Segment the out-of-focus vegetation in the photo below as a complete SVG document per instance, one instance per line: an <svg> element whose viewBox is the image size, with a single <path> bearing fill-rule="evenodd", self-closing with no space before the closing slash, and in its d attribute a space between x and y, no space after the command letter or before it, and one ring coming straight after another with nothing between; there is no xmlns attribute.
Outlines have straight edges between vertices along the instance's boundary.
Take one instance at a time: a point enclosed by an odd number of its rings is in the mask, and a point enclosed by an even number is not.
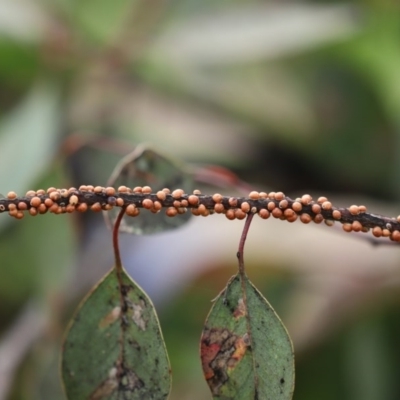
<svg viewBox="0 0 400 400"><path fill-rule="evenodd" d="M218 164L231 169L256 189L281 190L294 197L307 192L315 196L327 195L340 206L365 203L371 212L399 215L400 137L400 10L394 1L335 2L203 1L90 1L0 0L0 192L16 191L20 195L29 189L104 184L117 161L142 141L154 143L163 151L188 162ZM372 247L367 242L333 229L267 220L256 222L250 232L245 254L250 277L279 312L294 341L297 360L296 399L387 400L400 398L398 375L400 368L399 345L400 283L399 250L390 246ZM16 222L1 214L0 218L0 399L63 399L56 365L62 333L76 303L112 264L111 240L100 215L64 216L45 215ZM149 237L122 236L122 257L131 274L149 293L158 307L174 374L173 399L204 399L210 395L202 378L197 343L211 300L219 293L236 266L235 256L241 224L215 216L193 222L175 232Z"/></svg>

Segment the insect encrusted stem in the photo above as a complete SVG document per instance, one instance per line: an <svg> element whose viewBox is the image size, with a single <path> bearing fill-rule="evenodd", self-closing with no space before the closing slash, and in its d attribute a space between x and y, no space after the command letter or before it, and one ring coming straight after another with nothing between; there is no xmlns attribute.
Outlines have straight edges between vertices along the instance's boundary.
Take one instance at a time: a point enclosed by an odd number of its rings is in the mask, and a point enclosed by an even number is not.
<svg viewBox="0 0 400 400"><path fill-rule="evenodd" d="M341 223L345 232L367 232L371 230L374 236L388 238L394 242L400 242L400 216L394 218L368 213L365 206L353 205L347 208L334 207L326 197L320 197L315 202L309 194L304 195L300 198L293 199L280 192L259 192L253 191L246 197L223 196L218 193L211 195L203 195L198 189L189 194L185 193L182 189L171 190L166 188L154 193L149 186L130 188L121 185L119 188L83 185L78 188L58 189L52 187L46 190L31 190L21 197L13 192L9 192L6 198L0 198L0 213L7 212L11 216L21 220L28 213L33 216L49 212L57 214L92 211L97 212L110 210L116 207L126 207L126 215L132 217L138 216L143 209L156 214L164 209L167 216L173 217L190 211L195 216L207 216L211 214L223 214L230 220L246 218L249 212L256 214L263 219L274 218L291 222L298 220L306 224L313 222L318 224L322 222L329 226L334 225L335 221Z"/></svg>

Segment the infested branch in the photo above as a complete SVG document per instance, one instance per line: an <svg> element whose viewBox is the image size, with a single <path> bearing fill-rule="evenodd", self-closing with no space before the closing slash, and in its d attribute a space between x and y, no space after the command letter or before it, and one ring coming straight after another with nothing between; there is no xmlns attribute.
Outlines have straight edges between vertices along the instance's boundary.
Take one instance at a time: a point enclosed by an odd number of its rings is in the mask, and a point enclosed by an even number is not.
<svg viewBox="0 0 400 400"><path fill-rule="evenodd" d="M321 197L314 201L310 195L304 195L300 198L292 199L281 192L250 192L248 197L223 196L219 194L205 195L196 190L191 194L187 194L181 189L172 190L166 189L153 193L151 188L147 186L130 189L123 185L118 188L82 185L79 189L74 188L66 189L50 188L46 190L28 191L24 197L19 197L13 192L8 193L7 198L0 198L0 213L5 212L20 220L27 213L33 216L49 212L57 214L92 211L98 212L111 210L115 207L125 207L127 216L135 217L140 214L142 209L153 213L164 212L170 217L189 212L196 216L207 216L214 213L223 214L230 220L244 219L248 213L257 214L264 219L271 217L292 222L298 219L305 224L313 222L318 224L322 222L329 226L333 225L335 221L341 223L345 232L371 232L376 237L386 237L395 242L400 242L400 216L394 218L368 213L365 206L359 206L353 205L347 208L334 207L325 197Z"/></svg>

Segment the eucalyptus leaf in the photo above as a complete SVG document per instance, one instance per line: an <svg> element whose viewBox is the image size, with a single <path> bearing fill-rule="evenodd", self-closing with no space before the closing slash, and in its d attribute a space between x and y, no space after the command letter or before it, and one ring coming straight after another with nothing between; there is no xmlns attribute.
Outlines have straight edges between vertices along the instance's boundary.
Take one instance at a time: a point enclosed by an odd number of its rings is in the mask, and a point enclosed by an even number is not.
<svg viewBox="0 0 400 400"><path fill-rule="evenodd" d="M113 172L108 182L109 185L118 188L118 186L123 185L133 188L136 186L150 186L154 192L167 188L173 189L182 188L187 194L193 190L193 180L188 167L176 160L169 158L152 148L146 145L140 145L133 152L129 154L120 161ZM151 234L176 228L187 222L191 216L190 212L178 215L173 218L167 216L163 210L156 214L143 210L140 215L134 218L125 215L120 226L120 231L137 234ZM103 213L109 226L113 226L119 210L115 209Z"/></svg>
<svg viewBox="0 0 400 400"><path fill-rule="evenodd" d="M71 323L64 341L61 367L65 391L69 400L131 400L151 399L158 400L165 399L169 396L171 382L169 362L155 309L151 301L143 291L127 274L122 267L112 269L89 294L83 301Z"/></svg>
<svg viewBox="0 0 400 400"><path fill-rule="evenodd" d="M294 355L291 340L283 324L271 306L250 281L245 274L236 274L228 283L226 287L216 300L207 319L201 338L201 360L204 374L214 399L225 400L231 399L240 400L255 399L272 400L287 400L292 399L294 387Z"/></svg>

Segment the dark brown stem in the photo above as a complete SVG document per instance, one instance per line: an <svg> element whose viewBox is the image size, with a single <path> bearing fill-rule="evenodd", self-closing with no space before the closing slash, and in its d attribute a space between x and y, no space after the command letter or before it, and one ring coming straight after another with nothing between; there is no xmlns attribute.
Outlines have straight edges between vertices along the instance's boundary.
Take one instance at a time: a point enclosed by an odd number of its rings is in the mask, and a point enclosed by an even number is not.
<svg viewBox="0 0 400 400"><path fill-rule="evenodd" d="M247 236L251 223L254 214L250 212L247 216L243 229L240 240L237 255L238 260L239 264L239 272L242 277L245 275L244 256L244 248Z"/></svg>
<svg viewBox="0 0 400 400"><path fill-rule="evenodd" d="M51 212L57 214L90 209L94 211L109 210L115 207L127 207L127 214L131 211L128 207L133 204L137 209L148 208L148 204L156 204L161 208L167 209L167 214L171 216L190 210L196 215L205 215L216 213L223 213L230 219L243 219L249 211L257 213L263 218L271 217L292 222L298 218L304 223L314 222L319 223L324 222L328 225L332 225L335 221L341 223L346 231L366 232L372 228L374 236L388 238L396 244L400 243L400 218L391 218L366 212L365 208L360 208L359 212L354 212L354 207L344 208L334 207L328 202L323 203L309 199L305 201L275 194L257 198L251 197L231 197L218 195L218 201L216 195L186 194L174 195L174 192L160 196L160 192L156 193L140 193L129 191L118 191L112 190L111 196L105 187L98 190L79 190L72 188L68 190L58 190L61 195L54 199L54 193L37 195L11 198L0 198L0 213L7 212L17 218L22 218L25 213L33 211L33 215ZM160 210L153 209L153 213ZM142 212L151 212L147 209ZM374 245L380 243L374 241ZM39 202L40 206L34 205Z"/></svg>
<svg viewBox="0 0 400 400"><path fill-rule="evenodd" d="M113 245L115 260L115 265L118 275L122 270L122 265L119 247L119 230L122 219L125 213L125 207L122 207L116 219L114 224L112 238L113 236Z"/></svg>

